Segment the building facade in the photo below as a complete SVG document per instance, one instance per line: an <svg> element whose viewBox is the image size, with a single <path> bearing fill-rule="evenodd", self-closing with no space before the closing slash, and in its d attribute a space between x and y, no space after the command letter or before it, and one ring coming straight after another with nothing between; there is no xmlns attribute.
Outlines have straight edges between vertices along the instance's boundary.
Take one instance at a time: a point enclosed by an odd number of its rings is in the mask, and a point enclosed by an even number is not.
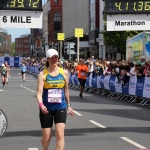
<svg viewBox="0 0 150 150"><path fill-rule="evenodd" d="M89 11L90 9L89 24L89 33L88 37L89 45L95 45L95 47L91 48L90 51L91 54L89 54L96 57L94 58L97 58L99 54L97 53L99 53L98 48L98 42L95 40L98 38L99 32L99 0L90 0L89 3L90 7Z"/></svg>
<svg viewBox="0 0 150 150"><path fill-rule="evenodd" d="M74 29L77 28L82 28L84 29L84 33L85 35L88 34L89 30L89 1L87 0L63 0L63 32L65 33L65 37L66 39L73 38L74 38Z"/></svg>
<svg viewBox="0 0 150 150"><path fill-rule="evenodd" d="M11 48L11 34L10 36L7 32L7 30L0 28L0 56L10 56L12 52L10 51L12 51Z"/></svg>
<svg viewBox="0 0 150 150"><path fill-rule="evenodd" d="M21 56L25 57L30 56L30 49L31 45L30 40L30 34L23 34L25 35L21 35L19 38L15 38L15 47L16 53L15 51L16 56Z"/></svg>
<svg viewBox="0 0 150 150"><path fill-rule="evenodd" d="M51 0L50 3L50 10L48 12L48 42L50 47L54 47L54 45L58 42L57 39L57 33L61 33L62 31L63 26L62 23L62 0Z"/></svg>
<svg viewBox="0 0 150 150"><path fill-rule="evenodd" d="M77 1L71 0L63 0L63 31L65 34L65 41L70 42L75 42L76 44L75 32L75 28L82 28L84 31L84 35L81 39L80 37L79 48L80 57L85 56L82 58L85 58L90 57L88 52L93 48L95 49L97 48L96 45L90 45L89 42L88 35L89 37L90 25L90 1L88 0L75 0ZM74 50L76 49L75 47Z"/></svg>

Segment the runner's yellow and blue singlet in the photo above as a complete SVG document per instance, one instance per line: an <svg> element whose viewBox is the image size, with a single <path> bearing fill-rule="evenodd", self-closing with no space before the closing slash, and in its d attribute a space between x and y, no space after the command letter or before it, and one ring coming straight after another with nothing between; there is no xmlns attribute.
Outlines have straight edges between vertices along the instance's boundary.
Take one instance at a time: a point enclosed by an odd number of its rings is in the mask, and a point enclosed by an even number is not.
<svg viewBox="0 0 150 150"><path fill-rule="evenodd" d="M59 68L59 72L57 76L51 76L46 68L45 70L44 68L43 73L44 77L44 81L43 96L42 95L43 99L43 102L46 107L47 107L48 111L58 110L61 109L66 108L66 103L64 91L65 81L64 70L61 68Z"/></svg>

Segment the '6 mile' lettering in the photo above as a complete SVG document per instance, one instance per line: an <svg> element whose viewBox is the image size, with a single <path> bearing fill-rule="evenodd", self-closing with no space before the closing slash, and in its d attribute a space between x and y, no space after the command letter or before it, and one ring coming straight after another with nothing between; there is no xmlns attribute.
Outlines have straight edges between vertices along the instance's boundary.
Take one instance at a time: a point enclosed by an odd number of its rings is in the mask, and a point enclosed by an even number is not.
<svg viewBox="0 0 150 150"><path fill-rule="evenodd" d="M10 16L10 22L13 23L31 23L31 16L27 16L23 18L22 16Z"/></svg>

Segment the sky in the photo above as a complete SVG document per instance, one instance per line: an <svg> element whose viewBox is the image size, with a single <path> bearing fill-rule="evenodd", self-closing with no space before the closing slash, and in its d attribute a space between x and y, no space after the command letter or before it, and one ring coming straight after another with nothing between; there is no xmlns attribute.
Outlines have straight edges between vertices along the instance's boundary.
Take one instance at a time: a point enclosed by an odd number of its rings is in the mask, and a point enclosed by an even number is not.
<svg viewBox="0 0 150 150"><path fill-rule="evenodd" d="M30 28L3 28L7 30L8 34L11 34L12 38L12 42L15 42L15 38L18 38L19 37L23 34L30 34ZM42 0L42 1L44 5L44 2L48 1L46 0Z"/></svg>

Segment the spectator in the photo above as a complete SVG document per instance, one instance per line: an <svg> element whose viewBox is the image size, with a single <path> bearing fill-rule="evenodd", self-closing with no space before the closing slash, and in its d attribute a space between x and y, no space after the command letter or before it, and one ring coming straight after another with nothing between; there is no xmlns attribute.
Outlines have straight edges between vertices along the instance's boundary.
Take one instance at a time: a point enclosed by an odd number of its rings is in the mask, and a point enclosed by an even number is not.
<svg viewBox="0 0 150 150"><path fill-rule="evenodd" d="M145 64L145 56L141 56L140 61L141 65Z"/></svg>

